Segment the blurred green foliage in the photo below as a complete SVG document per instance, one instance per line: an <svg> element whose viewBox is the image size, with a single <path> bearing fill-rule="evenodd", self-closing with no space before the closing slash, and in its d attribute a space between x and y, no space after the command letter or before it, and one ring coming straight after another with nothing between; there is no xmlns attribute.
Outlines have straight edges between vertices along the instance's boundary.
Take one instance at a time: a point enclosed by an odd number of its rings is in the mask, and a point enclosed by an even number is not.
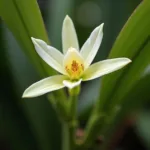
<svg viewBox="0 0 150 150"><path fill-rule="evenodd" d="M68 0L64 1L58 0L43 1L43 11L45 23L52 45L61 50L61 26L65 15L68 14L72 17L78 34L80 45L81 46L87 38L94 27L103 22L105 23L104 32L104 38L100 49L95 61L103 59L107 57L114 57L127 56L133 60L132 65L123 70L107 76L102 79L88 82L82 85L82 91L80 95L78 106L78 113L80 117L82 127L84 127L99 94L101 101L95 105L103 106L102 110L109 110L108 113L111 113L112 105L121 104L121 110L112 123L106 133L108 142L110 142L112 136L115 132L118 125L126 116L133 112L141 111L136 123L137 129L137 133L142 139L144 145L150 150L149 141L149 112L140 110L145 107L145 103L149 105L148 100L150 99L150 95L148 90L150 86L149 65L149 56L150 50L149 39L150 19L149 21L150 7L149 0L144 0L140 5L136 13L138 17L133 18L124 28L118 38L117 37L128 18L141 1L139 0L95 0L91 1L87 0L82 1L78 0ZM0 0L0 15L5 24L1 20L0 29L0 66L1 70L0 77L1 84L0 101L0 140L2 144L0 144L0 149L21 150L40 150L61 149L61 130L60 123L53 109L46 96L33 99L20 99L25 88L35 81L39 80L41 75L45 76L54 74L54 71L41 60L35 52L29 36L40 38L48 42L47 34L42 23L42 19L38 10L38 6L35 0ZM109 53L112 47L111 53Z"/></svg>

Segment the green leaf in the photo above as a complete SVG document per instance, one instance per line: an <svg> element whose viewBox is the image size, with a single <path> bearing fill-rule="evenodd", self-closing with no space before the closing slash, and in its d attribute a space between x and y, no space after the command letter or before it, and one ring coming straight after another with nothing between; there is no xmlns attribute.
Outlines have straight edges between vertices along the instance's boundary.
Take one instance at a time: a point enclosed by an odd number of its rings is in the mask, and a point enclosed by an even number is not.
<svg viewBox="0 0 150 150"><path fill-rule="evenodd" d="M0 138L5 141L6 139L6 144L5 142L0 146L0 150L5 144L10 146L9 147L9 148L18 150L20 149L24 150L29 149L27 150L39 149L37 145L38 144L36 140L35 141L35 137L32 133L32 129L31 131L30 125L26 116L20 106L19 99L17 96L16 92L16 88L14 85L11 69L8 59L8 53L7 48L5 44L4 35L5 33L3 29L4 29L0 23L0 50L1 48L0 55L0 66L1 70L0 79L1 81L0 94Z"/></svg>
<svg viewBox="0 0 150 150"><path fill-rule="evenodd" d="M150 12L150 1L143 1L130 18L128 22L117 39L117 40L111 52L110 57L120 57L124 53L123 55L132 59L132 63L126 68L122 70L107 76L103 78L102 84L103 82L102 88L102 92L100 97L103 103L101 105L102 110L106 109L105 110L108 116L106 117L109 122L105 123L108 124L101 130L108 130L106 134L106 139L110 137L110 135L114 133L114 129L118 127L115 125L122 121L124 117L133 111L133 110L141 108L149 98L148 89L149 91L149 86L150 82L149 77L147 74L150 63L149 54L150 56L150 44L149 31L150 19L145 19L147 13ZM114 117L113 112L116 107L119 107L120 109ZM133 26L138 22L138 27ZM125 44L122 48L120 43ZM121 51L117 50L121 47ZM110 86L107 85L108 81ZM103 90L107 90L107 93ZM109 143L105 143L106 146ZM128 36L128 41L127 39ZM125 43L126 40L126 45Z"/></svg>
<svg viewBox="0 0 150 150"><path fill-rule="evenodd" d="M102 109L100 108L103 107L103 110L109 107L109 104L114 102L112 98L116 92L120 87L121 86L120 81L124 80L124 76L128 76L128 69L134 65L134 61L142 49L145 45L148 40L149 35L150 23L149 15L150 11L150 1L148 0L144 0L138 7L131 16L118 37L113 47L109 56L109 58L122 57L127 57L131 59L132 63L128 66L125 68L121 70L104 77L102 80L102 85L100 99L98 103L98 109ZM136 73L134 69L132 75ZM142 60L145 61L145 60L146 59ZM139 64L140 63L136 64L139 65ZM128 84L127 81L126 84Z"/></svg>
<svg viewBox="0 0 150 150"><path fill-rule="evenodd" d="M43 23L41 16L36 0L21 0L23 1L15 0L0 0L0 15L3 20L14 36L17 40L20 45L26 53L39 71L41 75L52 75L54 72L37 54L34 49L34 47L31 41L31 36L42 39L48 43L48 40ZM38 146L42 149L46 150L47 149L53 149L56 147L60 149L60 135L60 124L59 124L54 111L50 106L48 101L40 99L36 100L26 100L22 104L21 102L23 111L28 119L32 132L34 137L36 137L36 142L38 142ZM32 66L28 71L27 63L23 55L24 60L22 57L9 58L14 60L17 65L15 69L12 63L12 71L15 78L15 84L18 86L14 89L17 90L17 94L21 97L23 91L27 86L35 81L34 75L35 71L31 72ZM17 52L21 50L15 44L12 39L12 38L5 34L7 43L10 45L7 45L12 54L13 51L16 57L21 55ZM57 91L58 99L62 100L64 98L60 97L64 94ZM58 142L58 143L53 144L51 141L54 140ZM27 68L23 72L23 66ZM14 128L7 127L11 130ZM19 68L19 71L14 70ZM20 130L18 124L18 131ZM20 63L20 58L22 60ZM29 71L31 74L30 76ZM20 89L20 94L19 92Z"/></svg>
<svg viewBox="0 0 150 150"><path fill-rule="evenodd" d="M35 71L35 70L31 64L29 63L27 59L23 53L20 49L17 43L11 34L4 28L3 33L4 31L5 36L5 40L7 48L5 51L7 54L7 62L9 62L9 65L14 83L14 89L19 98L18 97L18 101L12 100L11 100L14 105L18 105L21 107L17 114L12 118L7 121L12 122L16 122L12 120L15 120L18 116L19 113L21 118L22 117L23 117L21 113L22 111L27 119L25 123L28 124L29 127L32 133L31 133L30 137L34 137L34 140L38 143L36 144L39 148L40 149L45 150L54 149L57 145L53 143L51 139L58 140L56 141L60 143L60 125L57 119L56 113L55 113L48 100L46 100L46 96L44 99L44 96L38 98L30 99L22 99L21 97L24 90L27 87L32 83L39 80L39 75L38 77ZM15 139L11 138L10 140L15 146L18 141L19 140L19 136L17 135ZM6 130L10 130L10 133L12 133L13 128L15 133L16 128L8 126ZM22 127L19 125L17 125L18 130L21 130ZM24 142L20 140L22 143L22 147L24 147ZM58 145L58 150L59 148L60 150L60 145ZM26 127L24 127L24 130L27 130ZM18 108L13 108L14 110ZM7 42L8 39L9 42ZM14 52L13 50L14 47Z"/></svg>
<svg viewBox="0 0 150 150"><path fill-rule="evenodd" d="M110 128L110 123L112 126L112 123L115 118L118 111L117 110L116 105L118 108L117 104L122 102L126 99L121 99L119 98L123 96L127 96L132 88L135 86L140 79L142 74L149 63L149 61L148 57L150 53L149 49L150 49L149 41L150 21L149 17L150 11L150 0L146 0L141 3L133 13L129 19L116 40L116 41L110 53L109 58L123 57L127 57L131 59L132 63L127 66L127 67L123 69L106 76L102 78L102 84L100 94L100 96L96 104L87 126L86 135L85 139L84 144L90 144L94 138L95 138L99 135L99 131L102 136L105 132L105 128L106 130ZM95 117L95 120L92 119Z"/></svg>
<svg viewBox="0 0 150 150"><path fill-rule="evenodd" d="M0 15L2 19L13 34L23 49L28 55L29 56L31 61L33 62L40 73L41 73L42 75L45 70L47 74L51 75L53 72L53 71L36 53L34 49L34 47L31 41L31 37L39 38L47 42L48 42L48 38L46 33L45 30L41 15L37 4L36 0L21 0L23 1L17 0L0 0Z"/></svg>
<svg viewBox="0 0 150 150"><path fill-rule="evenodd" d="M103 146L103 150L108 146L111 139L111 135L116 131L119 123L123 121L124 117L130 114L134 110L140 109L148 101L150 97L149 93L150 77L149 75L150 71L149 72L150 61L149 57L150 53L150 41L149 34L150 24L150 20L148 16L150 12L150 1L143 1L132 16L130 18L127 25L125 26L120 35L117 39L116 43L114 46L110 55L110 57L115 57L122 56L121 52L124 54L122 55L132 59L132 63L128 67L121 71L119 71L108 76L103 78L103 84L102 88L103 88L101 97L100 97L103 102L101 105L102 110L105 110L108 116L107 117L108 122L106 124L101 130L108 132L104 133L106 141ZM113 117L113 110L116 106L121 109ZM128 40L126 44L122 47L121 51L118 50L121 46L120 43L126 42L128 34ZM129 27L137 23L139 25L134 29ZM109 82L111 86L105 85ZM140 22L136 22L136 17ZM107 95L104 90L107 90ZM138 14L138 16L135 15Z"/></svg>
<svg viewBox="0 0 150 150"><path fill-rule="evenodd" d="M130 99L130 101L134 101L129 97L133 94L129 92L135 87L135 86L146 74L147 69L149 68L150 62L149 55L150 57L150 41L149 36L148 38L142 46L143 47L134 59L131 66L129 66L127 71L122 80L120 80L119 84L115 92L115 93L111 99L111 101L107 106L108 110L116 106L114 105L120 105L125 101ZM137 94L137 98L136 96L135 99L138 99L139 93L138 93L135 91L133 92ZM136 106L136 102L134 100L135 104ZM140 100L143 101L143 99ZM142 88L141 91L143 90ZM129 98L126 98L127 97Z"/></svg>

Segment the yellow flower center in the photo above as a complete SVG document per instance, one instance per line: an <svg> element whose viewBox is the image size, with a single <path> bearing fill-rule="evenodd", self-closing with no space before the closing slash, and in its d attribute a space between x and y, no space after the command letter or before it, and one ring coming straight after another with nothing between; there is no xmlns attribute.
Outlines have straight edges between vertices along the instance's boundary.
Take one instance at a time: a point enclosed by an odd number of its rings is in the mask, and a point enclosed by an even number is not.
<svg viewBox="0 0 150 150"><path fill-rule="evenodd" d="M84 65L82 63L75 60L71 60L73 61L65 66L66 71L69 75L72 80L74 80L79 79L82 74L84 70Z"/></svg>

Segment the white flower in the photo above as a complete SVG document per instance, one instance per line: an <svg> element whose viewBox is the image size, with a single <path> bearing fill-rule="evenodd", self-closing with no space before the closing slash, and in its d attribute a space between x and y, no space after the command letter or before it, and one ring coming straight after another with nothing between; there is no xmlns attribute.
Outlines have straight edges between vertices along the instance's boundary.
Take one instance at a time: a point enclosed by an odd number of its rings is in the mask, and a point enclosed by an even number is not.
<svg viewBox="0 0 150 150"><path fill-rule="evenodd" d="M42 59L49 65L63 75L57 75L46 78L40 81L35 83L28 88L27 88L23 94L23 97L34 97L39 96L52 91L60 89L64 87L73 88L81 83L81 81L86 81L94 79L112 72L117 70L123 67L129 63L131 62L131 60L127 58L123 58L109 59L98 62L91 65L92 62L94 58L97 53L103 38L103 26L104 24L99 25L101 26L96 27L82 47L80 51L79 50L79 46L77 37L75 29L72 20L67 16L66 16L63 23L62 32L62 36L63 54L55 48L46 44L45 42L39 39L31 38L37 52Z"/></svg>

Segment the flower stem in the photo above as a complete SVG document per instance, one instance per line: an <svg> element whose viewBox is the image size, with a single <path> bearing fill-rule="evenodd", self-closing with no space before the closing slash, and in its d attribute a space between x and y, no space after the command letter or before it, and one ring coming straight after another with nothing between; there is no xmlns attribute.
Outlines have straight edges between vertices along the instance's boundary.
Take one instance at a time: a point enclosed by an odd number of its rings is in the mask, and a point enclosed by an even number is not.
<svg viewBox="0 0 150 150"><path fill-rule="evenodd" d="M70 139L70 143L71 149L74 149L75 145L75 133L77 125L77 112L76 114L77 106L77 96L73 95L74 96L70 96L70 102L69 111L71 119L69 122L69 129Z"/></svg>
<svg viewBox="0 0 150 150"><path fill-rule="evenodd" d="M78 95L80 91L80 86L74 88L70 90L69 91L69 95L70 93L68 108L69 119L68 123L69 127L69 137L70 135L69 139L70 137L69 143L70 141L70 150L74 150L76 146L75 143L75 136L77 124L77 101Z"/></svg>
<svg viewBox="0 0 150 150"><path fill-rule="evenodd" d="M62 150L70 150L70 145L69 140L70 142L69 132L69 128L67 123L63 122L62 125Z"/></svg>
<svg viewBox="0 0 150 150"><path fill-rule="evenodd" d="M70 117L70 118L67 123L66 121L62 123L62 150L74 150L75 148L75 134L77 122L76 119L76 112L77 106L76 108L77 104L76 105L77 101L77 96L70 96L69 107L69 112L68 110Z"/></svg>
<svg viewBox="0 0 150 150"><path fill-rule="evenodd" d="M62 128L62 150L75 150L76 148L75 140L75 136L77 124L77 98L80 91L80 86L74 88L73 89L69 89L69 99L67 107L67 119L63 118L61 119L63 119Z"/></svg>

